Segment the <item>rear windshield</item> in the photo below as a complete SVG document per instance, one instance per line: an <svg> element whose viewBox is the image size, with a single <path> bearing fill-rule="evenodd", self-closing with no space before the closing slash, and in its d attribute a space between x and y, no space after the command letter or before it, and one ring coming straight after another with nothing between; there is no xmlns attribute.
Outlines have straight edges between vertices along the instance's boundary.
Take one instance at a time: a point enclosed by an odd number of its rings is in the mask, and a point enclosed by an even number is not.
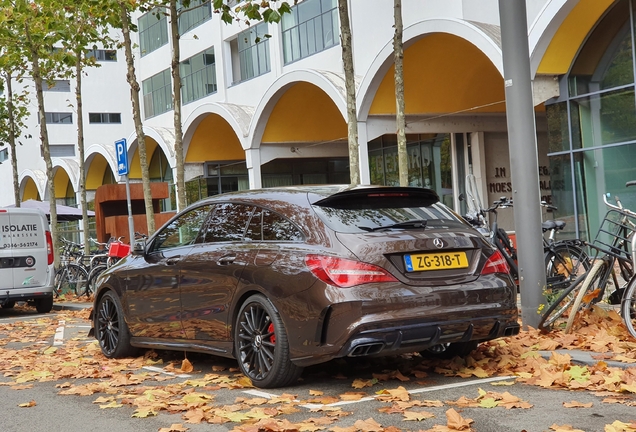
<svg viewBox="0 0 636 432"><path fill-rule="evenodd" d="M344 233L356 233L367 232L373 229L389 226L397 223L418 220L425 220L427 228L466 227L465 222L451 209L440 203L436 203L423 207L381 208L351 209L342 209L319 206L312 206L323 222L334 231Z"/></svg>

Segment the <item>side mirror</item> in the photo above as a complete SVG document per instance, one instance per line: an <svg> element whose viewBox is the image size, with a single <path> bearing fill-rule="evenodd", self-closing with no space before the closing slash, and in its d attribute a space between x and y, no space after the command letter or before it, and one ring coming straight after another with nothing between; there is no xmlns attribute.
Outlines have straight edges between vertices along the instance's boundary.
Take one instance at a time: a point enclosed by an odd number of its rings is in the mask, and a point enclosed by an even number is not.
<svg viewBox="0 0 636 432"><path fill-rule="evenodd" d="M134 246L132 250L132 254L135 255L141 255L145 254L146 244L145 245L145 240L139 240L135 241Z"/></svg>

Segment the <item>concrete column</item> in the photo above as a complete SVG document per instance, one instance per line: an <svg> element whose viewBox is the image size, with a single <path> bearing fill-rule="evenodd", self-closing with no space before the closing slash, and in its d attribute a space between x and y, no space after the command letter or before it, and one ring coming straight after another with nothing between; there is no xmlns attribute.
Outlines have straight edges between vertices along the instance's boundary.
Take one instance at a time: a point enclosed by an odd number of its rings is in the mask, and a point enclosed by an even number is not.
<svg viewBox="0 0 636 432"><path fill-rule="evenodd" d="M261 168L261 162L260 147L255 149L249 149L245 151L246 157L246 163L248 170L248 175L249 185L250 189L257 189L262 187Z"/></svg>
<svg viewBox="0 0 636 432"><path fill-rule="evenodd" d="M360 184L370 184L370 171L369 167L368 146L368 141L367 122L358 122L358 132L359 154L360 180Z"/></svg>
<svg viewBox="0 0 636 432"><path fill-rule="evenodd" d="M543 292L546 285L546 278L541 231L541 215L535 116L534 112L530 68L527 23L526 0L499 0L505 93L514 205L515 227L518 249L518 260L521 300L521 318L524 327L537 327L541 317L537 312L539 305L544 302Z"/></svg>

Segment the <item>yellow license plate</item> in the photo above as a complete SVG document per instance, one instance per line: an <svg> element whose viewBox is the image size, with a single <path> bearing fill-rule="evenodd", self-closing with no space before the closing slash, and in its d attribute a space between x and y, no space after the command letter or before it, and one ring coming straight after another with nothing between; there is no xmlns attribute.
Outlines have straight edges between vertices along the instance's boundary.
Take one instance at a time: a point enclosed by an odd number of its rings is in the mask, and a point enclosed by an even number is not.
<svg viewBox="0 0 636 432"><path fill-rule="evenodd" d="M410 272L419 271L452 269L469 267L468 260L465 252L446 252L442 253L412 254L405 255L406 270Z"/></svg>

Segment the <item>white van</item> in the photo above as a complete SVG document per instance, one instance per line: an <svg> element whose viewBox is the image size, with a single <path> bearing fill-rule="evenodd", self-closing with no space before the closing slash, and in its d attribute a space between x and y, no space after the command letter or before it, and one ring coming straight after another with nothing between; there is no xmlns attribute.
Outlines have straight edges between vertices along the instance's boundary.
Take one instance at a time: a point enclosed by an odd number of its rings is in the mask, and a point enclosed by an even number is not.
<svg viewBox="0 0 636 432"><path fill-rule="evenodd" d="M54 253L48 219L42 211L35 209L13 208L0 208L0 307L5 308L11 308L19 301L27 301L35 306L38 312L43 313L50 312L53 305L54 273Z"/></svg>

